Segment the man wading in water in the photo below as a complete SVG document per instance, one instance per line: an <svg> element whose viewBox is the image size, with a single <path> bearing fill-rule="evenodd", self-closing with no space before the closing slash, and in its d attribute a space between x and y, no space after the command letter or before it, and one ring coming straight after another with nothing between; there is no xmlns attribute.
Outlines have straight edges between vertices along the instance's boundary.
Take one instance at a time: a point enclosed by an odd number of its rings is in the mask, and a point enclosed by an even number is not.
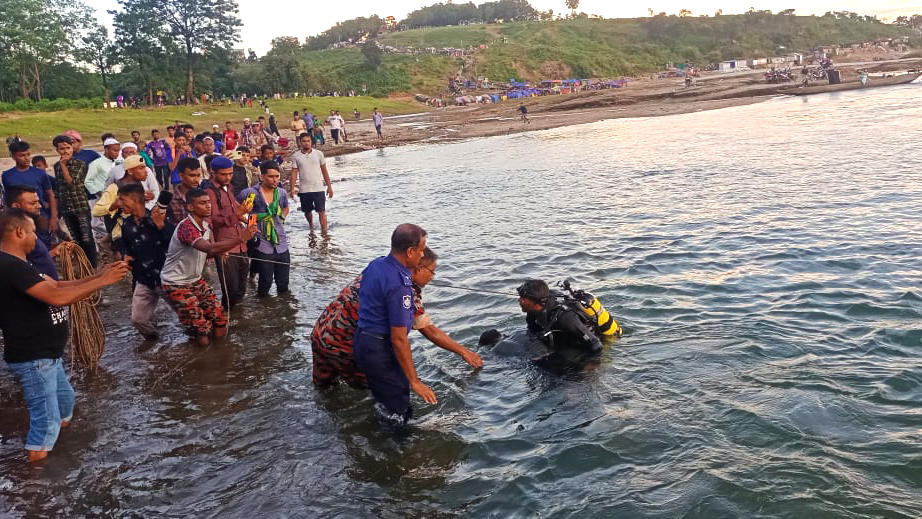
<svg viewBox="0 0 922 519"><path fill-rule="evenodd" d="M19 382L29 410L30 426L25 445L30 462L45 459L54 446L61 428L69 424L73 414L75 397L62 363L63 350L68 340L68 306L89 296L104 286L115 284L128 273L128 264L122 261L111 263L98 273L80 280L59 282L40 274L26 259L33 249L37 240L32 216L23 209L11 208L0 214L0 302L0 326L4 341L4 358L10 370Z"/></svg>

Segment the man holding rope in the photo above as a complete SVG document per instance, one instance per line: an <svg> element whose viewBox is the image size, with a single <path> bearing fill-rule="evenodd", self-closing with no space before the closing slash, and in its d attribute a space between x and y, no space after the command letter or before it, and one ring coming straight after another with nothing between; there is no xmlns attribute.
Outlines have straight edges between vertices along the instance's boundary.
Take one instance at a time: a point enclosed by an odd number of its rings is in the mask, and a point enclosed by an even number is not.
<svg viewBox="0 0 922 519"><path fill-rule="evenodd" d="M208 219L212 212L211 198L204 190L196 188L186 193L185 201L190 215L180 222L172 236L161 276L162 286L170 304L176 311L188 334L202 346L210 344L212 333L216 338L226 336L228 319L214 292L202 275L207 258L221 255L244 244L256 234L256 226L241 229L240 234L216 243L212 241L212 231Z"/></svg>
<svg viewBox="0 0 922 519"><path fill-rule="evenodd" d="M208 220L216 240L222 241L239 239L243 232L247 221L247 215L253 207L253 201L238 203L230 186L233 173L233 162L226 157L218 156L209 162L213 173L210 184L206 190L211 200L211 211ZM248 239L230 250L231 256L217 260L216 265L222 290L222 304L227 312L241 302L246 292L249 267L246 244Z"/></svg>
<svg viewBox="0 0 922 519"><path fill-rule="evenodd" d="M118 198L123 211L127 214L122 226L121 252L131 266L133 277L133 294L131 308L131 320L136 329L144 336L145 340L156 340L159 336L157 326L151 321L162 294L160 277L167 251L175 226L166 220L166 209L156 206L151 211L145 207L144 196L144 189L140 184L132 183L121 186L118 190Z"/></svg>
<svg viewBox="0 0 922 519"><path fill-rule="evenodd" d="M274 280L279 295L289 291L289 278L291 258L284 223L289 213L289 202L287 192L279 186L280 178L279 165L274 161L267 161L260 164L261 182L256 187L244 189L238 196L239 202L245 202L248 197L253 196L252 214L255 215L259 232L255 246L251 245L249 253L259 276L257 286L257 296L267 296Z"/></svg>
<svg viewBox="0 0 922 519"><path fill-rule="evenodd" d="M67 426L72 418L75 398L61 360L69 336L67 306L90 296L102 287L115 284L128 273L128 264L122 261L111 263L97 274L74 281L55 281L39 273L25 260L36 244L35 225L31 215L21 208L10 208L0 214L0 302L0 325L5 343L4 359L22 387L30 415L30 426L25 445L30 462L44 459L53 448L61 428Z"/></svg>

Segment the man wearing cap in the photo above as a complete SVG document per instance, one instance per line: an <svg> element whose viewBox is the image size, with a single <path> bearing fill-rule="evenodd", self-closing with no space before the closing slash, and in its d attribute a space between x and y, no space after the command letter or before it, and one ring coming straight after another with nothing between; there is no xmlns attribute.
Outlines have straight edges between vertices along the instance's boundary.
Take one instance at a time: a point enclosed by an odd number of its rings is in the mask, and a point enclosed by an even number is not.
<svg viewBox="0 0 922 519"><path fill-rule="evenodd" d="M120 166L123 170L123 175L117 180L108 186L92 209L92 216L103 218L112 243L113 249L119 252L122 235L121 228L125 215L118 197L118 191L121 186L134 183L144 186L149 176L149 171L142 157L136 153L128 156ZM150 196L145 187L145 199Z"/></svg>
<svg viewBox="0 0 922 519"><path fill-rule="evenodd" d="M242 145L250 148L254 148L253 137L253 130L250 118L244 118L243 123L243 128L241 132L241 143Z"/></svg>
<svg viewBox="0 0 922 519"><path fill-rule="evenodd" d="M213 138L207 134L201 134L195 138L194 145L195 150L202 169L203 178L207 180L210 178L210 173L206 159L215 154L215 146Z"/></svg>
<svg viewBox="0 0 922 519"><path fill-rule="evenodd" d="M142 163L147 165L134 143L123 143L121 152L122 162L116 161L116 165L110 171L106 181L107 188L121 180L125 175L127 169L124 164L130 156L137 156L141 157ZM152 209L160 192L160 188L152 170L148 166L148 174L142 182L145 189L145 195L146 205L148 209Z"/></svg>
<svg viewBox="0 0 922 519"><path fill-rule="evenodd" d="M121 145L115 138L109 137L103 143L104 148L102 156L96 160L89 166L85 183L86 188L90 195L90 208L94 204L96 199L100 196L106 185L106 180L110 172L115 165L121 151Z"/></svg>
<svg viewBox="0 0 922 519"><path fill-rule="evenodd" d="M73 152L73 157L82 161L88 166L101 156L100 154L94 150L83 148L83 142L81 134L75 130L69 130L63 134L70 137L72 141Z"/></svg>
<svg viewBox="0 0 922 519"><path fill-rule="evenodd" d="M252 208L252 202L238 203L230 186L233 173L233 163L229 158L218 156L211 160L211 167L214 174L207 189L212 208L208 221L214 233L214 239L219 242L238 239L242 236L247 220L246 215ZM246 240L243 240L240 244L230 249L228 257L216 261L219 280L222 288L222 306L229 310L241 302L246 292L246 284L249 265L246 255Z"/></svg>
<svg viewBox="0 0 922 519"><path fill-rule="evenodd" d="M260 148L267 144L274 145L276 139L268 132L264 123L258 121L253 124L251 129L253 144L253 148Z"/></svg>

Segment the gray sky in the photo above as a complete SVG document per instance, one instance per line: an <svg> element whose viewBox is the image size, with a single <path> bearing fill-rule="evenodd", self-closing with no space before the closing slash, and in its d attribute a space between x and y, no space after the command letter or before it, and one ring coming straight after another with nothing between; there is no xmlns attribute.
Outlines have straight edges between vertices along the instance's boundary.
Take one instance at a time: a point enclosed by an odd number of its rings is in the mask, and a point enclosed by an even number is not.
<svg viewBox="0 0 922 519"><path fill-rule="evenodd" d="M237 47L252 48L261 56L270 48L270 41L277 36L295 36L301 39L322 32L337 22L361 16L394 16L400 20L410 12L423 6L434 4L436 0L390 0L386 2L366 0L346 0L327 2L312 2L308 0L273 0L265 3L252 0L239 0L240 16L244 24L241 32L243 43ZM634 4L602 0L581 0L579 11L609 17L636 17L647 16L649 7L656 12L678 13L681 8L688 8L696 15L705 13L712 14L720 8L727 14L746 12L750 6L775 11L796 7L796 13L801 15L820 14L835 10L845 10L891 18L901 14L922 12L922 0L887 0L883 1L855 0L809 0L798 3L787 0L771 0L757 4L752 0L697 0L693 2L680 2L676 0L651 0ZM116 0L85 0L92 7L97 9L97 15L104 24L111 25L111 17L105 11L117 9ZM556 12L566 12L565 0L530 0L531 5L540 10L552 9ZM475 0L476 5L484 0Z"/></svg>

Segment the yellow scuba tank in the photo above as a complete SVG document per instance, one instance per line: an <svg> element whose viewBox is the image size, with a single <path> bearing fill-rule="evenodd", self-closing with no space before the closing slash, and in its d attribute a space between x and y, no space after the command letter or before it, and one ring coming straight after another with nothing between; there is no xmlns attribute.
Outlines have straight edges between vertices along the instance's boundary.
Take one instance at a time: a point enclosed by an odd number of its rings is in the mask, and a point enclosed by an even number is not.
<svg viewBox="0 0 922 519"><path fill-rule="evenodd" d="M619 325L604 307L599 300L590 294L586 293L586 298L580 300L586 313L596 321L600 331L603 335L610 336L622 336L622 331Z"/></svg>
<svg viewBox="0 0 922 519"><path fill-rule="evenodd" d="M579 290L572 289L569 282L566 280L558 284L573 296L572 297L578 301L586 314L593 319L602 335L619 337L623 335L623 330L601 303L598 298L589 293Z"/></svg>

